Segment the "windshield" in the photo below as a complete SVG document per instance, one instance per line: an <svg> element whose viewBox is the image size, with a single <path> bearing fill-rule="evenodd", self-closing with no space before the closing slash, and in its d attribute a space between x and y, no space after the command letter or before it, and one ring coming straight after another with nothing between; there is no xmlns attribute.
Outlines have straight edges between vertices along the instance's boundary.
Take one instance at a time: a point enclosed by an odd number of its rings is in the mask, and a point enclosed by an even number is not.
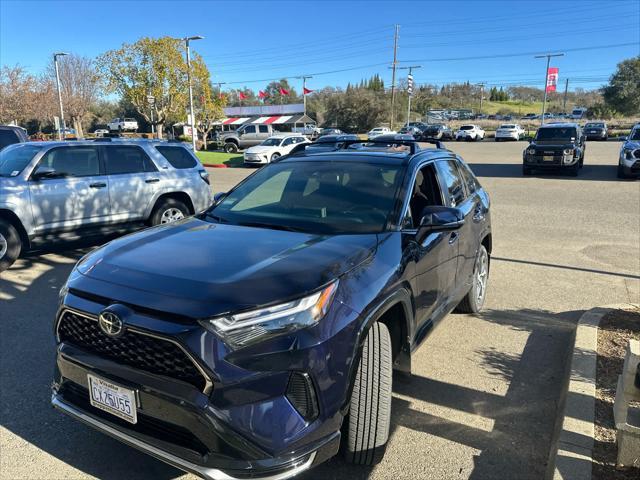
<svg viewBox="0 0 640 480"><path fill-rule="evenodd" d="M395 205L396 194L404 167L397 165L351 162L302 161L271 164L260 170L243 182L217 205L212 208L202 217L216 222L324 234L377 233L383 231Z"/></svg>
<svg viewBox="0 0 640 480"><path fill-rule="evenodd" d="M587 123L585 126L585 128L604 128L604 124L602 123Z"/></svg>
<svg viewBox="0 0 640 480"><path fill-rule="evenodd" d="M636 140L640 140L640 128L635 128L631 133L628 139L636 141Z"/></svg>
<svg viewBox="0 0 640 480"><path fill-rule="evenodd" d="M270 138L268 139L261 143L262 146L279 146L282 140L283 139L277 138Z"/></svg>
<svg viewBox="0 0 640 480"><path fill-rule="evenodd" d="M22 144L17 144L8 147L0 152L0 177L14 177L20 174L22 171L33 158L36 153L40 151L43 147L41 146Z"/></svg>
<svg viewBox="0 0 640 480"><path fill-rule="evenodd" d="M535 139L537 140L550 141L559 140L566 141L570 141L575 140L576 136L576 129L573 127L559 127L557 128L542 128L538 130Z"/></svg>

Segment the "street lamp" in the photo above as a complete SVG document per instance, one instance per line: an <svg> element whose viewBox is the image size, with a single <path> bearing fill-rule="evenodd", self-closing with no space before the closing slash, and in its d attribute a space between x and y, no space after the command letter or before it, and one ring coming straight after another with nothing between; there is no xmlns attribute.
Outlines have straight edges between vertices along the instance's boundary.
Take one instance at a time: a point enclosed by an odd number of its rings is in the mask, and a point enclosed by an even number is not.
<svg viewBox="0 0 640 480"><path fill-rule="evenodd" d="M189 45L191 41L204 39L204 37L198 35L196 36L186 37L182 39L184 40L186 45L187 69L188 79L190 112L191 128L192 145L194 153L196 152L196 131L195 127L196 123L194 117L193 100L193 96L191 78L190 51Z"/></svg>
<svg viewBox="0 0 640 480"><path fill-rule="evenodd" d="M58 52L53 54L54 65L55 69L57 88L59 103L60 112L59 135L59 140L64 140L65 132L66 128L65 126L63 108L61 92L60 83L59 72L57 58L60 56L65 56L69 53L62 52Z"/></svg>

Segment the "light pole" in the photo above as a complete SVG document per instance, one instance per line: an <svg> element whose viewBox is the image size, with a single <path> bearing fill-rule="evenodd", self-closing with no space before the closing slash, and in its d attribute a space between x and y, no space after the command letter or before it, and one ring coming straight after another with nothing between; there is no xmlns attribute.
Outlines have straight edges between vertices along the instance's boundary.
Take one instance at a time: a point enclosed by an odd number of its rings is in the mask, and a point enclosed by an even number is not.
<svg viewBox="0 0 640 480"><path fill-rule="evenodd" d="M407 83L408 103L407 120L406 125L408 125L410 121L411 101L413 93L413 81L412 70L415 69L421 68L421 65L411 65L413 66L397 67L397 69L402 70L408 69L409 71L407 78Z"/></svg>
<svg viewBox="0 0 640 480"><path fill-rule="evenodd" d="M64 140L66 127L64 120L64 116L62 100L60 82L58 64L57 57L69 55L64 52L58 52L53 54L54 63L56 78L57 88L59 103L60 114L59 135L59 140Z"/></svg>
<svg viewBox="0 0 640 480"><path fill-rule="evenodd" d="M484 93L484 88L485 84L483 83L479 83L476 85L480 87L480 101L479 114L477 115L481 116L482 114L483 107Z"/></svg>
<svg viewBox="0 0 640 480"><path fill-rule="evenodd" d="M155 102L155 98L153 95L149 94L148 96L147 94L147 100L150 106L151 129L152 137L152 138L156 138L155 137L154 117L153 113Z"/></svg>
<svg viewBox="0 0 640 480"><path fill-rule="evenodd" d="M564 56L564 53L560 53L556 54L550 54L538 55L533 58L547 58L546 68L545 72L544 93L543 104L542 109L541 124L544 124L545 118L545 113L547 97L547 90L548 74L550 62L550 57L559 57Z"/></svg>
<svg viewBox="0 0 640 480"><path fill-rule="evenodd" d="M191 129L192 145L194 153L196 152L196 131L195 127L196 123L194 118L193 99L191 76L190 54L190 50L189 45L191 40L200 40L204 38L203 36L193 36L182 38L185 42L186 46L187 70L188 78L189 98L190 112Z"/></svg>

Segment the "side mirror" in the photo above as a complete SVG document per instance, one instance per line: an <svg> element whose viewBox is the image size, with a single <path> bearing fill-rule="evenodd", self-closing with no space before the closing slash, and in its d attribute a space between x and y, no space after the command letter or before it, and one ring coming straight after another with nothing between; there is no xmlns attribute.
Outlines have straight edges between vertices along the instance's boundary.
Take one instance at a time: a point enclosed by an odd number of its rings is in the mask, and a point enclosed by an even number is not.
<svg viewBox="0 0 640 480"><path fill-rule="evenodd" d="M54 169L50 167L39 166L33 174L32 177L33 180L41 180L47 178L54 178L62 175Z"/></svg>
<svg viewBox="0 0 640 480"><path fill-rule="evenodd" d="M213 204L216 205L219 203L227 196L227 192L219 192L215 194L214 195L213 200L214 200Z"/></svg>
<svg viewBox="0 0 640 480"><path fill-rule="evenodd" d="M428 233L435 232L458 230L464 223L464 216L461 210L457 208L438 206L430 206L423 209L419 228L416 237L417 242L422 242Z"/></svg>

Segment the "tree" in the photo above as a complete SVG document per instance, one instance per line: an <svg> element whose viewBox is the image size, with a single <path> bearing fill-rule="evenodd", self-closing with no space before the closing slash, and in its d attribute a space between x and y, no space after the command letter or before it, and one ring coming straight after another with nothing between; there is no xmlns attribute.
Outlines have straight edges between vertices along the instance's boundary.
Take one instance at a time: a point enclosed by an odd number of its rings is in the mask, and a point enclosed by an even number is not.
<svg viewBox="0 0 640 480"><path fill-rule="evenodd" d="M102 82L95 66L94 61L86 57L71 54L63 57L58 60L61 92L64 106L65 117L70 118L77 136L84 137L82 123L92 107L97 101L102 88ZM48 75L55 82L55 67L51 64L48 69Z"/></svg>
<svg viewBox="0 0 640 480"><path fill-rule="evenodd" d="M37 79L32 75L28 74L24 68L18 65L12 67L4 66L0 71L0 123L20 123L25 122L31 117L34 104L34 95L37 83Z"/></svg>
<svg viewBox="0 0 640 480"><path fill-rule="evenodd" d="M171 37L153 38L145 37L132 44L125 44L119 49L106 52L97 60L100 68L108 82L108 87L119 94L133 105L141 116L151 123L151 113L153 110L153 123L157 128L158 136L162 138L163 128L168 119L177 115L184 115L188 101L187 66L183 54L182 41ZM205 64L199 55L193 54L192 67L197 69L196 64ZM152 106L148 100L149 94L155 98Z"/></svg>
<svg viewBox="0 0 640 480"><path fill-rule="evenodd" d="M278 104L295 102L300 100L294 88L290 86L287 79L282 79L279 81L271 81L266 87L264 91L268 96L264 99L266 104ZM290 93L287 95L283 95L280 93L280 89L284 89Z"/></svg>
<svg viewBox="0 0 640 480"><path fill-rule="evenodd" d="M640 113L640 56L634 58L628 59L618 64L616 72L611 77L608 85L603 90L603 96L606 105L613 108L619 112L628 115Z"/></svg>
<svg viewBox="0 0 640 480"><path fill-rule="evenodd" d="M210 73L204 62L197 62L192 64L192 77L194 85L194 105L196 121L196 129L202 135L203 143L203 148L207 150L207 137L214 127L216 122L224 117L223 107L226 102L225 97L221 98L215 94L211 82Z"/></svg>

